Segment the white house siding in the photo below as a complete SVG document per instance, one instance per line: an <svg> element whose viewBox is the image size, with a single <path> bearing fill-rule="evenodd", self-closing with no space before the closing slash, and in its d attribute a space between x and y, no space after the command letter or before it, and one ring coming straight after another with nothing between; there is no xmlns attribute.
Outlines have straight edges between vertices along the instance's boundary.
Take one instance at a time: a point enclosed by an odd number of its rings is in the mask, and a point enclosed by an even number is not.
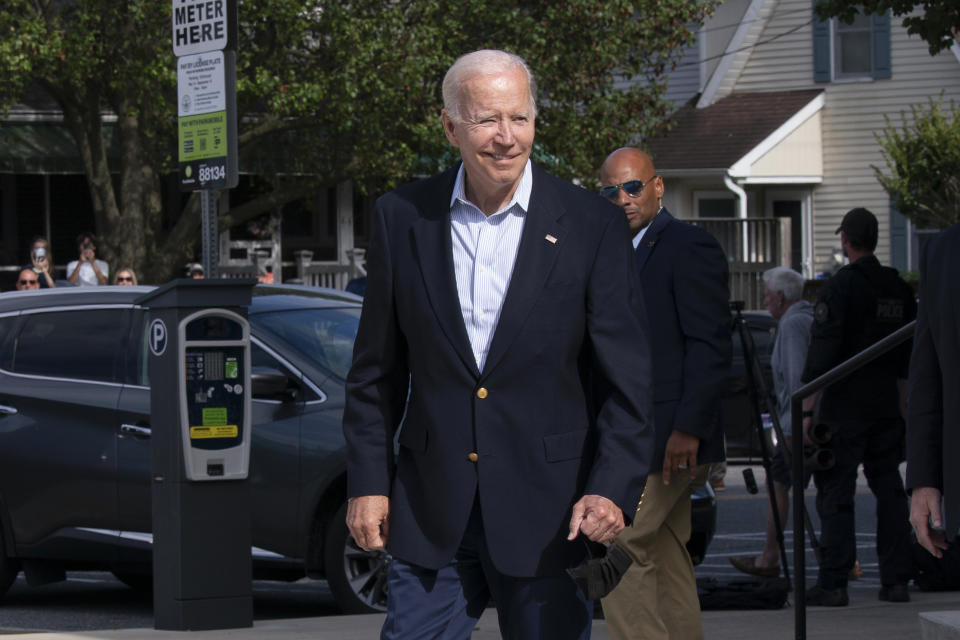
<svg viewBox="0 0 960 640"><path fill-rule="evenodd" d="M743 22L747 10L753 0L727 0L715 9L717 10L700 32L702 47L701 51L704 57L703 67L704 79L711 77L724 58L723 54L730 45L732 39Z"/></svg>
<svg viewBox="0 0 960 640"><path fill-rule="evenodd" d="M715 65L711 66L713 61L707 63L705 70L708 74L704 83L705 87L697 107L708 106L727 96L732 92L740 71L750 56L753 49L761 39L765 27L777 4L777 0L751 0L748 4L742 7L744 14L736 32L728 38L723 50L728 53L717 60ZM713 34L714 25L725 26L724 17L729 13L718 10L716 16L706 28L707 34ZM722 5L721 9L728 4L736 2L738 11L741 0L730 0ZM717 32L723 34L722 29Z"/></svg>
<svg viewBox="0 0 960 640"><path fill-rule="evenodd" d="M715 70L722 59L722 55L741 22L751 0L728 0L719 5L714 14L697 35L697 40L686 47L676 69L669 73L666 98L674 103L675 108L678 108L702 91L704 82Z"/></svg>
<svg viewBox="0 0 960 640"><path fill-rule="evenodd" d="M764 9L773 12L766 22L762 32L750 51L750 55L734 85L734 93L813 88L812 32L810 22L812 15L812 4L810 0L772 0L764 4Z"/></svg>
<svg viewBox="0 0 960 640"><path fill-rule="evenodd" d="M885 127L884 114L899 126L901 111L908 111L911 104L924 103L944 91L945 100L960 99L960 61L949 51L930 57L925 41L907 35L900 17L891 19L891 45L892 79L856 82L814 83L812 63L812 26L806 23L812 16L810 0L781 0L761 37L761 42L799 26L795 32L755 48L735 84L735 93L823 87L826 91L826 102L822 113L824 182L815 188L813 201L815 272L831 268L832 251L839 246L835 231L844 213L852 207L865 206L879 218L880 234L877 253L883 263L890 261L889 224L889 198L877 181L871 164L886 168L875 135Z"/></svg>
<svg viewBox="0 0 960 640"><path fill-rule="evenodd" d="M700 91L699 45L695 42L686 47L677 67L669 73L665 98L673 103L675 109L682 106Z"/></svg>

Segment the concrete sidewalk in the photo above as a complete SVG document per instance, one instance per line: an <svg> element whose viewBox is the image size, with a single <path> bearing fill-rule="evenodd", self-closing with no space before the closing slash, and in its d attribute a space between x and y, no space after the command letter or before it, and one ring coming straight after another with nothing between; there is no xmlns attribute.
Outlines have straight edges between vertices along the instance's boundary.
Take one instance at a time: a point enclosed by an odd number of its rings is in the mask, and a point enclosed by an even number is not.
<svg viewBox="0 0 960 640"><path fill-rule="evenodd" d="M51 633L47 632L19 633L3 636L4 640L168 640L172 639L207 640L367 640L378 638L383 615L364 615L258 621L252 628L209 631L178 632L135 629ZM960 638L960 632L952 631L958 635L921 635L920 613L960 610L960 592L927 593L911 591L911 603L893 604L872 600L855 600L846 608L807 608L807 637L811 640L866 638L872 640L935 639ZM706 640L779 639L794 638L794 610L790 607L773 611L709 611L702 613ZM491 640L500 637L494 609L488 609L480 621L472 637L478 640ZM606 640L610 637L603 620L594 622L593 639Z"/></svg>

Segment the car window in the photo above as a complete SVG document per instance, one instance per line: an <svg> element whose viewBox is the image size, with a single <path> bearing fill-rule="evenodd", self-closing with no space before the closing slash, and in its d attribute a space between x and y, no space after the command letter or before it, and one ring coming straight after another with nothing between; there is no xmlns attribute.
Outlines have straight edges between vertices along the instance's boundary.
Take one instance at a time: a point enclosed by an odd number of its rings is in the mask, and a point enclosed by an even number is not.
<svg viewBox="0 0 960 640"><path fill-rule="evenodd" d="M14 315L0 317L0 369L10 369L12 360L14 341L14 335L18 317Z"/></svg>
<svg viewBox="0 0 960 640"><path fill-rule="evenodd" d="M278 371L287 375L290 380L289 386L296 387L297 399L305 402L309 402L318 399L317 394L312 391L309 387L300 381L298 376L291 372L289 368L284 364L257 344L251 341L251 367L267 367ZM276 400L277 398L266 396L253 395L253 400Z"/></svg>
<svg viewBox="0 0 960 640"><path fill-rule="evenodd" d="M345 380L352 362L353 345L356 335L360 314L360 307L350 308L318 309L314 308L260 313L250 316L250 322L257 327L258 333L267 333L277 338L339 379Z"/></svg>
<svg viewBox="0 0 960 640"><path fill-rule="evenodd" d="M24 315L16 345L11 370L18 373L53 377L113 382L121 382L121 365L128 323L129 312L122 309L95 309L87 310L44 312Z"/></svg>

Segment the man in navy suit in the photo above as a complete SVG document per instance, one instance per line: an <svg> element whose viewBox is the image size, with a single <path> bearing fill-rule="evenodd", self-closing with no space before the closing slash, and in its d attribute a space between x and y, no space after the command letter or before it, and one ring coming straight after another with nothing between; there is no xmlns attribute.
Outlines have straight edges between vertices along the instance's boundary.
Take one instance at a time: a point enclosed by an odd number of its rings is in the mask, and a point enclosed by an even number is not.
<svg viewBox="0 0 960 640"><path fill-rule="evenodd" d="M662 206L663 184L649 155L633 147L615 150L601 166L601 194L622 207L628 221L650 329L653 362L655 446L650 475L632 524L618 536L616 544L627 551L634 561L617 586L602 602L611 638L675 639L694 640L703 636L693 565L685 546L691 531L691 492L705 483L710 465L725 459L720 414L721 393L731 365L731 318L728 306L728 270L726 257L714 237L702 229L677 220Z"/></svg>
<svg viewBox="0 0 960 640"><path fill-rule="evenodd" d="M960 287L957 276L960 272L960 224L956 224L928 241L920 269L920 293L914 343L909 372L909 393L907 423L907 487L911 492L910 520L920 544L937 558L941 558L960 528L960 482L956 454L960 447L960 368L960 308ZM941 500L945 501L946 508L941 510Z"/></svg>
<svg viewBox="0 0 960 640"><path fill-rule="evenodd" d="M442 124L448 140L460 151L462 163L441 174L401 188L379 199L374 211L367 260L367 289L348 383L344 422L348 461L348 526L358 545L367 550L387 548L394 557L388 572L388 612L382 638L467 638L491 597L496 602L501 630L506 638L589 638L592 608L563 570L580 562L587 549L582 539L611 542L637 507L652 451L649 348L643 310L622 214L599 197L551 176L529 161L536 114L534 78L521 58L499 51L478 51L459 58L444 77Z"/></svg>

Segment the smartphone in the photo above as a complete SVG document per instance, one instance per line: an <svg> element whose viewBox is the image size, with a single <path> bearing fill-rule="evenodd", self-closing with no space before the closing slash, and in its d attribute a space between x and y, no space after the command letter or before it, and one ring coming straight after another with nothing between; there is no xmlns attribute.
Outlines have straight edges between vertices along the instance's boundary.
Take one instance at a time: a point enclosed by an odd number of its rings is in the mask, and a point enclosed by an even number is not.
<svg viewBox="0 0 960 640"><path fill-rule="evenodd" d="M45 257L46 251L45 253L45 248L41 247L36 249L35 254L35 260L39 260Z"/></svg>

